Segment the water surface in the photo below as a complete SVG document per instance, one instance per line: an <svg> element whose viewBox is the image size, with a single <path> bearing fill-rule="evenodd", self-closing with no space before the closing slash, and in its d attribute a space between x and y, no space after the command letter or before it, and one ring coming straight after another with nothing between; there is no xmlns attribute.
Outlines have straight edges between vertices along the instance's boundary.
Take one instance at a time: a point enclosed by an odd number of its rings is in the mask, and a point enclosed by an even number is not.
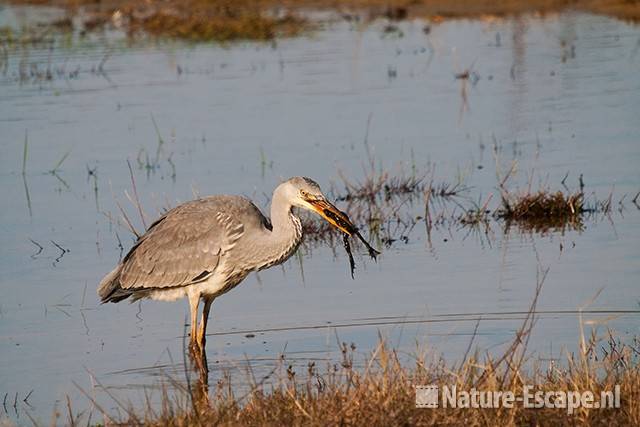
<svg viewBox="0 0 640 427"><path fill-rule="evenodd" d="M306 37L265 44L243 43L225 46L174 43L129 43L113 35L12 51L0 81L0 195L1 201L0 397L8 396L7 418L27 423L24 410L45 423L68 393L78 408L90 406L71 381L91 391L109 408L115 406L90 377L136 402L164 371L180 375L187 302L99 305L95 291L98 282L117 262L133 241L131 233L116 223L119 200L139 228L142 222L124 192L132 193L127 159L131 163L142 204L150 220L167 207L203 194L246 194L266 209L271 192L281 179L296 175L311 176L327 189L343 190L338 172L358 182L368 169L367 145L378 166L395 173L428 173L438 182L463 180L469 199L497 203L495 145L500 171L517 159L518 172L509 185L525 188L533 170L533 185L561 189L562 178L574 190L582 173L588 197L606 198L613 191L613 214L587 219L583 231L505 234L498 222L486 236L456 226L435 228L429 245L422 221L402 240L384 248L378 263L357 256L358 271L352 281L343 249L314 244L283 265L249 277L243 284L214 303L207 342L212 383L221 375L221 367L240 370L248 361L258 370L270 370L283 350L303 373L309 360L330 361L339 356L337 341L352 342L364 353L374 348L380 333L406 354L418 346L459 361L480 319L473 343L483 350L498 351L519 326L534 296L538 266L550 269L538 303L539 319L529 347L541 358L557 358L576 347L579 328L577 309L585 307L585 319L615 330L624 338L636 335L639 321L640 213L631 200L640 189L640 83L638 51L640 32L636 27L605 17L567 12L559 15L479 21L452 21L432 26L427 36L420 21L399 24L403 37L384 33L382 22L359 28L337 21ZM425 213L420 196L402 207L409 217ZM25 137L29 141L25 174L22 170ZM3 22L14 19L10 7L1 10ZM464 81L454 77L469 68L471 79ZM455 204L438 208L454 214Z"/></svg>

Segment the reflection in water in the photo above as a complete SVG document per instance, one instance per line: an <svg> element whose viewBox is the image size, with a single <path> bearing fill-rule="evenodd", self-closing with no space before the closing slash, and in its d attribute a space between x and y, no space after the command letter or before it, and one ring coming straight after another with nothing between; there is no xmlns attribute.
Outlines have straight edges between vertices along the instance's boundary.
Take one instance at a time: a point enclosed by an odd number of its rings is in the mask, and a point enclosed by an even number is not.
<svg viewBox="0 0 640 427"><path fill-rule="evenodd" d="M209 369L207 361L206 346L199 347L193 343L189 346L189 359L191 363L191 370L197 374L197 379L194 383L186 371L187 379L187 386L189 389L189 394L192 404L197 412L200 412L209 406Z"/></svg>
<svg viewBox="0 0 640 427"><path fill-rule="evenodd" d="M525 130L528 124L526 117L527 86L527 49L526 36L528 28L528 24L526 19L522 17L514 17L511 23L512 39L512 55L513 61L510 73L512 83L514 89L509 97L510 107L508 111L511 136L516 140L522 131Z"/></svg>
<svg viewBox="0 0 640 427"><path fill-rule="evenodd" d="M472 87L475 87L480 78L478 74L473 70L474 65L476 61L474 60L472 64L467 68L463 71L455 74L455 79L460 81L460 93L461 103L458 116L458 123L461 124L464 114L469 111L468 92L468 82L471 83Z"/></svg>
<svg viewBox="0 0 640 427"><path fill-rule="evenodd" d="M27 179L26 175L23 171L22 176L22 178L24 189L27 206L29 214L29 217L33 217L32 206Z"/></svg>
<svg viewBox="0 0 640 427"><path fill-rule="evenodd" d="M26 168L28 152L28 135L25 130L22 167L22 178L29 215L31 219L33 216L32 207L30 194L29 192L29 188L26 176Z"/></svg>

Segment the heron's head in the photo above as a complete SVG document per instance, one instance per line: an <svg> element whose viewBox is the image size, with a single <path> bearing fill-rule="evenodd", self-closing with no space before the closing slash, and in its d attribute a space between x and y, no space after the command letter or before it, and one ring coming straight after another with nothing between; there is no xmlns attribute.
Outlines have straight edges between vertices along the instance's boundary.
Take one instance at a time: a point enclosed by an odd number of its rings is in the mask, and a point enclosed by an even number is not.
<svg viewBox="0 0 640 427"><path fill-rule="evenodd" d="M351 222L345 214L327 200L317 183L309 178L303 177L294 177L282 184L285 188L287 197L292 205L297 207L315 212L336 228L349 235L356 231L356 227Z"/></svg>

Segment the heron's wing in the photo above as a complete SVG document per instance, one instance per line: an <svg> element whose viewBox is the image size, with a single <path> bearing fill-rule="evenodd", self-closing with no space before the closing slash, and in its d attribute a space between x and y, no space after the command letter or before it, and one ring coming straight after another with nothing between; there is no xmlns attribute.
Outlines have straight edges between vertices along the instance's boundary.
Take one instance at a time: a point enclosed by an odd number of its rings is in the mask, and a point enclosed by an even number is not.
<svg viewBox="0 0 640 427"><path fill-rule="evenodd" d="M220 262L220 258L235 245L237 241L244 233L244 227L241 221L223 210L214 209L216 204L204 201L195 201L178 207L157 220L139 240L123 260L118 277L119 284L122 289L159 288L182 286L204 280L212 274Z"/></svg>

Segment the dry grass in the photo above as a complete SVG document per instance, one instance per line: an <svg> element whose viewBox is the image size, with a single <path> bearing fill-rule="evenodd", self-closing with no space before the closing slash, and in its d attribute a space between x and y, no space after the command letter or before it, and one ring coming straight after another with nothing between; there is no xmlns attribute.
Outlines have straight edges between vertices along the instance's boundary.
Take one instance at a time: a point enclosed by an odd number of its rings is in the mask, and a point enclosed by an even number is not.
<svg viewBox="0 0 640 427"><path fill-rule="evenodd" d="M291 9L282 9L278 2L255 0L172 0L168 1L154 0L143 2L127 0L117 0L102 2L91 0L62 0L50 2L35 0L13 0L14 4L51 4L64 8L68 16L48 24L49 29L60 31L76 30L82 35L93 32L116 28L124 31L130 36L147 35L196 41L206 41L210 40L224 42L239 40L255 40L262 41L297 35L310 27L309 22ZM14 39L20 36L10 33L3 38ZM34 38L31 33L29 39Z"/></svg>
<svg viewBox="0 0 640 427"><path fill-rule="evenodd" d="M302 17L310 10L332 11L350 21L368 22L380 18L395 20L419 18L426 19L436 24L448 19L491 19L526 13L557 13L571 9L612 16L634 22L640 21L640 2L633 0L561 0L509 1L468 0L453 2L442 0L335 0L330 1L310 0L151 0L144 2L128 0L114 0L103 2L92 0L58 0L53 2L38 0L12 0L17 4L54 4L67 9L70 16L50 25L60 30L69 30L73 28L73 17L82 17L81 32L89 32L115 26L121 27L131 35L142 32L158 36L198 40L228 41L242 39L269 40L279 36L293 36L309 29L310 22Z"/></svg>
<svg viewBox="0 0 640 427"><path fill-rule="evenodd" d="M193 392L204 388L196 381L187 381L191 391L177 385L177 396L171 396L165 389L159 410L150 406L139 412L113 398L124 412L123 419L115 420L105 415L106 424L166 426L207 425L248 426L283 425L343 425L347 426L434 425L640 425L640 374L638 338L626 345L616 340L611 330L600 336L595 328L589 336L580 335L578 353L567 353L564 360L555 362L536 360L526 348L536 320L536 305L547 271L539 271L535 294L527 315L512 342L498 355L471 353L473 337L467 350L455 363L447 363L439 357L431 357L425 352L407 355L389 348L383 338L372 353L359 365L355 345L338 342L342 358L328 364L321 373L313 361L304 369L298 370L283 355L270 374L257 381L249 366L247 373L251 387L247 393L235 394L229 373L219 381L211 395ZM489 409L415 408L415 385L456 386L458 390L511 391L522 397L524 384L534 386L536 391L591 391L598 397L602 391L613 391L616 385L620 386L620 408L593 409L579 408L571 415L563 408L524 408L517 403L511 408Z"/></svg>
<svg viewBox="0 0 640 427"><path fill-rule="evenodd" d="M622 369L616 366L615 357L608 357L596 365L606 372L602 378L595 375L596 363L585 367L573 358L568 360L570 367L565 370L553 369L548 372L538 371L532 374L506 367L492 367L493 360L479 361L473 357L461 367L451 372L443 362L425 365L421 358L410 369L402 365L396 352L387 348L383 341L367 362L368 369L364 371L355 369L345 364L319 375L311 366L303 380L292 374L272 391L255 391L242 402L235 400L235 395L223 393L212 406L204 409L200 414L177 409L144 421L150 425L241 425L245 426L284 425L368 425L377 426L400 425L595 425L637 425L640 421L639 393L640 387L640 373L637 366ZM578 391L590 390L599 395L601 391L613 391L615 384L620 384L622 400L620 409L580 410L570 415L563 409L524 409L517 407L510 409L419 409L415 407L415 385L455 386L460 390L469 390L473 387L480 391L510 390L521 396L523 384L536 384L536 390L550 391L555 390ZM625 349L621 355L626 357L630 350Z"/></svg>
<svg viewBox="0 0 640 427"><path fill-rule="evenodd" d="M579 192L571 194L565 194L561 191L553 192L548 192L541 190L536 193L528 193L518 196L511 200L503 199L503 206L499 213L502 218L509 220L541 220L558 218L562 219L569 218L575 218L584 212L583 205L583 194Z"/></svg>
<svg viewBox="0 0 640 427"><path fill-rule="evenodd" d="M270 11L263 9L260 2L254 1L220 1L190 0L188 1L155 3L155 7L141 10L139 4L128 5L122 9L127 19L129 33L145 32L151 35L196 40L206 40L231 41L240 39L261 40L271 40L278 36L292 36L300 33L307 24L305 19L291 13L286 13L282 16L278 16Z"/></svg>
<svg viewBox="0 0 640 427"><path fill-rule="evenodd" d="M575 229L582 229L582 217L585 211L582 191L566 194L560 191L555 192L542 190L536 192L508 193L502 199L502 206L496 210L495 215L508 223L515 222L524 227L538 231L553 229L561 229L568 227Z"/></svg>

